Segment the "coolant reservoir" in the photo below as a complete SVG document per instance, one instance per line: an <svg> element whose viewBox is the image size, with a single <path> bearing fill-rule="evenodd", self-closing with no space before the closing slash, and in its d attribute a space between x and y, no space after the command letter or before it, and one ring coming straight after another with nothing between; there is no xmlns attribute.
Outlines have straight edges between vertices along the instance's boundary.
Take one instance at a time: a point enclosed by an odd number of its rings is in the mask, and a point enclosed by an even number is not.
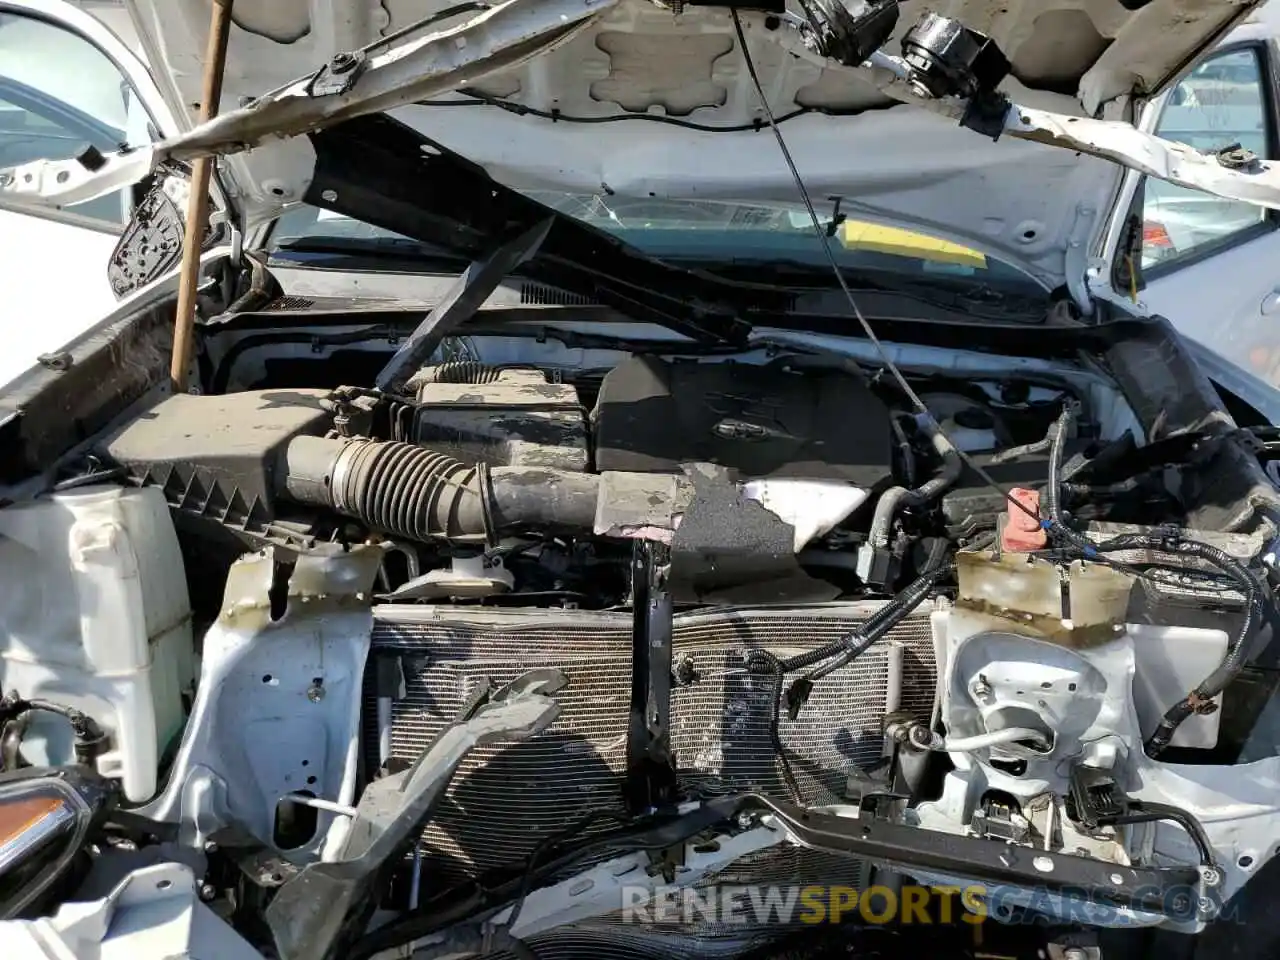
<svg viewBox="0 0 1280 960"><path fill-rule="evenodd" d="M121 779L126 798L140 802L155 794L158 758L184 724L183 692L193 687L194 670L189 601L181 553L165 501L158 490L95 485L0 510L0 690L70 705L92 716L109 733L109 747L97 760L102 775ZM21 743L23 754L32 764L71 762L71 730L61 718L35 713Z"/></svg>

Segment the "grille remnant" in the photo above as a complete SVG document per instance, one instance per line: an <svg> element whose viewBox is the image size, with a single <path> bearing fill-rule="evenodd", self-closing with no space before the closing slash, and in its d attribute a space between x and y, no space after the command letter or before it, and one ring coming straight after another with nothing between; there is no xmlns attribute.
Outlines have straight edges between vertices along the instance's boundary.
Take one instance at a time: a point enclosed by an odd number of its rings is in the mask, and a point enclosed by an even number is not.
<svg viewBox="0 0 1280 960"><path fill-rule="evenodd" d="M390 738L392 758L412 761L457 713L467 691L484 676L501 685L530 669L555 666L571 679L558 697L563 713L550 729L529 742L478 749L465 761L423 837L424 868L448 882L525 858L540 838L562 830L590 809L620 809L625 766L630 682L631 612L489 608L386 604L375 607L372 657L399 656L406 683L406 697L393 704ZM769 735L773 685L770 678L746 673L743 659L749 650L765 649L782 658L816 648L848 633L882 605L876 602L814 604L803 608L727 607L677 614L673 626L673 660L680 676L693 681L672 686L671 740L686 797L752 789L787 798ZM807 803L830 802L842 796L851 767L873 764L882 754L881 721L886 709L897 708L927 719L933 704L936 676L928 606L913 613L887 639L819 684L797 721L781 720L780 734ZM377 698L369 680L364 711L366 755L377 758Z"/></svg>

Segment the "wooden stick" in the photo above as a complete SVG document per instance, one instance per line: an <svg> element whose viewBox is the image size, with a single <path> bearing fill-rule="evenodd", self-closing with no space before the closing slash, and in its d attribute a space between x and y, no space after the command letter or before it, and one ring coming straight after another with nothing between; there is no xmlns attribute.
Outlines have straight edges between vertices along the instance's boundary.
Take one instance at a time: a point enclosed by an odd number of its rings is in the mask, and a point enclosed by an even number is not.
<svg viewBox="0 0 1280 960"><path fill-rule="evenodd" d="M180 273L171 368L171 377L174 393L186 392L188 384L188 373L192 354L196 299L201 248L208 221L208 196L213 160L210 156L193 160ZM211 19L204 66L202 97L199 108L199 122L205 122L217 115L221 95L233 0L211 0Z"/></svg>

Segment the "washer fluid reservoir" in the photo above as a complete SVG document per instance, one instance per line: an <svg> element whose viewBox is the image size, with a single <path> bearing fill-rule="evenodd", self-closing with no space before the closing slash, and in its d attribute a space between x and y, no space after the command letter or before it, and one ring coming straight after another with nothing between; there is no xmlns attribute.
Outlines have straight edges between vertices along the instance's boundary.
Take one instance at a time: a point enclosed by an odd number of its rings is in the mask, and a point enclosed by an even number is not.
<svg viewBox="0 0 1280 960"><path fill-rule="evenodd" d="M195 683L189 600L182 557L165 501L159 490L91 486L0 509L0 690L63 703L92 716L109 735L107 750L96 759L100 774L122 780L124 794L130 801L141 802L155 794L159 759L165 748L181 731L185 717L183 696ZM33 764L73 762L71 729L61 717L33 712L22 740L22 755Z"/></svg>

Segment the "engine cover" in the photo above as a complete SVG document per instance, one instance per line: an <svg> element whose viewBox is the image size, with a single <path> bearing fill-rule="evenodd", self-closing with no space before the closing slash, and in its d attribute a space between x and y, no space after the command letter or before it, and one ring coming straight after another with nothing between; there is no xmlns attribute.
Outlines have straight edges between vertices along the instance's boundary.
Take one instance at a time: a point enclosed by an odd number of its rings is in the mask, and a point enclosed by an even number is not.
<svg viewBox="0 0 1280 960"><path fill-rule="evenodd" d="M872 489L891 475L892 462L891 414L860 377L838 369L810 368L794 373L780 367L732 363L671 362L653 357L634 357L611 370L604 378L594 414L596 465L599 470L676 473L684 463L705 462L724 466L747 478L783 476L844 481Z"/></svg>

